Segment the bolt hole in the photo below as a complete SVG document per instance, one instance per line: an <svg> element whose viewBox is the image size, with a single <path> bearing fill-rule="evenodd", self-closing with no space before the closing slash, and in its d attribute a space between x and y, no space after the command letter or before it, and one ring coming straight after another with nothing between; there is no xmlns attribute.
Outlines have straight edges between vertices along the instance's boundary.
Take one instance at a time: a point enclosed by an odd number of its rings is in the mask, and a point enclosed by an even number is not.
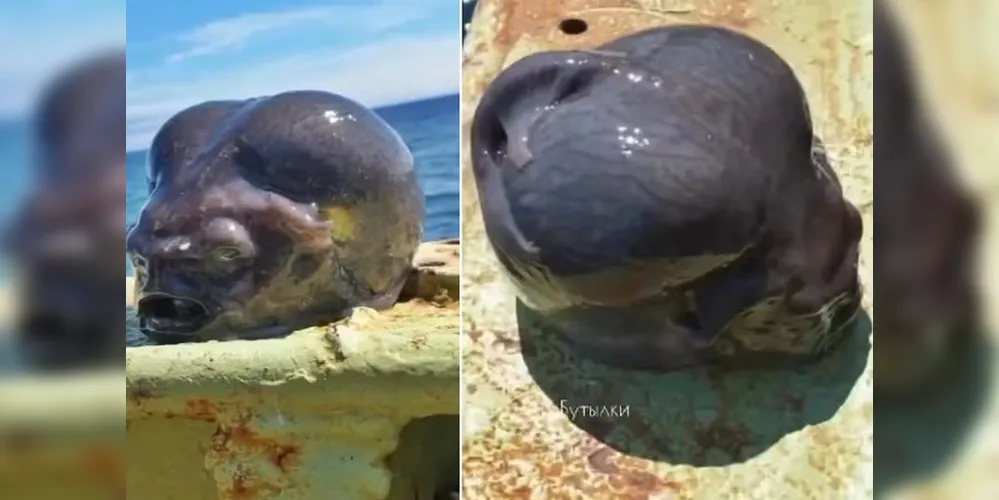
<svg viewBox="0 0 999 500"><path fill-rule="evenodd" d="M560 22L559 26L562 32L568 35L576 35L584 33L588 29L588 25L585 20L574 18L565 19Z"/></svg>

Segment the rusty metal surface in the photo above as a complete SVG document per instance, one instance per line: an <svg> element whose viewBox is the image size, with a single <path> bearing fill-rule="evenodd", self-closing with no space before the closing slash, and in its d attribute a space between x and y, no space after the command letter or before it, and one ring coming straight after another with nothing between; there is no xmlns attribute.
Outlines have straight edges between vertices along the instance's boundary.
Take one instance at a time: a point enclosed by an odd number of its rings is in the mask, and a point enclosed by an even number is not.
<svg viewBox="0 0 999 500"><path fill-rule="evenodd" d="M463 256L462 287L463 421L463 497L470 499L518 498L753 499L870 499L873 488L873 407L869 345L860 341L810 369L766 374L721 374L705 371L668 375L635 374L608 369L577 358L556 342L546 342L540 333L529 346L522 343L528 323L518 329L513 290L502 277L485 237L467 149L462 164ZM834 1L796 0L571 0L551 2L481 0L466 41L462 93L463 147L467 148L470 120L482 91L499 71L521 57L540 50L593 47L630 32L670 23L697 22L722 25L746 32L771 46L794 67L807 92L818 134L823 138L848 197L862 212L866 229L873 226L871 0ZM870 228L865 233L861 258L861 278L866 288L864 307L873 316ZM561 19L583 19L589 27L582 35L566 35L558 29Z"/></svg>
<svg viewBox="0 0 999 500"><path fill-rule="evenodd" d="M124 498L125 468L123 422L124 407L121 369L53 376L24 376L0 379L0 498L71 498L103 500Z"/></svg>
<svg viewBox="0 0 999 500"><path fill-rule="evenodd" d="M384 312L360 309L348 320L332 326L307 329L282 339L129 348L126 353L126 424L128 467L127 496L151 500L164 499L411 499L416 491L433 490L449 459L457 461L458 365L458 243L424 244L416 258L417 271L405 301ZM398 457L416 453L439 467L427 469ZM443 443L453 438L455 447L426 447L427 442ZM438 423L444 417L444 424L406 426L425 418Z"/></svg>

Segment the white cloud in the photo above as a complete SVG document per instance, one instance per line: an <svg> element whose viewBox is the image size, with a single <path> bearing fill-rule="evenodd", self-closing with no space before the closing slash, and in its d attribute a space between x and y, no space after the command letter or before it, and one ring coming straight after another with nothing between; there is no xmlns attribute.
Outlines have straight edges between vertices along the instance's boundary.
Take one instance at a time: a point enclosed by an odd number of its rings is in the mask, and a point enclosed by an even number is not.
<svg viewBox="0 0 999 500"><path fill-rule="evenodd" d="M127 79L127 146L129 150L146 148L157 130L169 117L184 108L207 100L248 98L300 89L328 90L349 97L371 107L457 92L459 86L460 44L456 29L453 35L387 37L373 43L349 49L326 49L254 62L240 68L227 68L211 74L165 80L158 79L155 73L144 75L131 74Z"/></svg>
<svg viewBox="0 0 999 500"><path fill-rule="evenodd" d="M290 10L270 12L244 13L234 17L213 21L180 35L177 39L188 48L168 56L168 62L177 62L196 57L241 50L250 39L263 35L302 29L309 25L319 25L325 29L348 28L370 33L386 30L422 18L428 10L424 7L408 4L376 4L363 6L337 6L307 7Z"/></svg>

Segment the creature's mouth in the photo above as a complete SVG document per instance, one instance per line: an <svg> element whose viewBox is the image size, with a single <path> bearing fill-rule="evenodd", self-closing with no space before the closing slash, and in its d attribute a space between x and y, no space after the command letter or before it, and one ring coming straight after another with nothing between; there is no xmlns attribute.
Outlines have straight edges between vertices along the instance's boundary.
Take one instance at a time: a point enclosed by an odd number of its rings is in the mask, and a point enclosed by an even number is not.
<svg viewBox="0 0 999 500"><path fill-rule="evenodd" d="M137 311L141 328L148 331L163 333L186 334L192 334L200 329L210 322L212 315L203 303L193 299L162 294L151 294L139 300Z"/></svg>

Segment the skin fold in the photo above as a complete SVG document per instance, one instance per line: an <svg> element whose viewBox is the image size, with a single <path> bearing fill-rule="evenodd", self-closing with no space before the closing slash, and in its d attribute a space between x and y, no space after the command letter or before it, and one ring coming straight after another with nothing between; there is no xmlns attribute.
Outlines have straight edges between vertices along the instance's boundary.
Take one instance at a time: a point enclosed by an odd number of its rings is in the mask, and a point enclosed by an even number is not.
<svg viewBox="0 0 999 500"><path fill-rule="evenodd" d="M412 156L398 134L370 110L344 97L319 91L295 91L252 100L207 102L182 111L169 120L154 138L149 157L149 198L127 240L127 251L136 269L138 316L144 333L159 342L263 338L285 335L300 328L341 319L357 306L387 307L396 301L421 238L423 197L416 179Z"/></svg>
<svg viewBox="0 0 999 500"><path fill-rule="evenodd" d="M124 243L125 157L125 57L122 51L98 54L77 64L57 76L42 95L36 110L33 140L36 149L35 182L5 233L6 249L17 277L18 319L16 331L28 362L39 368L73 368L122 359L124 318L122 309L124 272L120 260Z"/></svg>
<svg viewBox="0 0 999 500"><path fill-rule="evenodd" d="M845 198L819 139L814 135L805 95L791 68L765 45L727 29L693 25L664 27L627 36L592 50L546 52L525 57L502 72L488 87L474 116L472 130L473 165L488 238L527 307L549 319L579 348L608 363L635 368L671 370L707 361L711 345L739 313L771 296L777 301L770 314L790 316L814 313L835 297L847 294L855 306L859 299L856 265L862 227L858 211Z"/></svg>

